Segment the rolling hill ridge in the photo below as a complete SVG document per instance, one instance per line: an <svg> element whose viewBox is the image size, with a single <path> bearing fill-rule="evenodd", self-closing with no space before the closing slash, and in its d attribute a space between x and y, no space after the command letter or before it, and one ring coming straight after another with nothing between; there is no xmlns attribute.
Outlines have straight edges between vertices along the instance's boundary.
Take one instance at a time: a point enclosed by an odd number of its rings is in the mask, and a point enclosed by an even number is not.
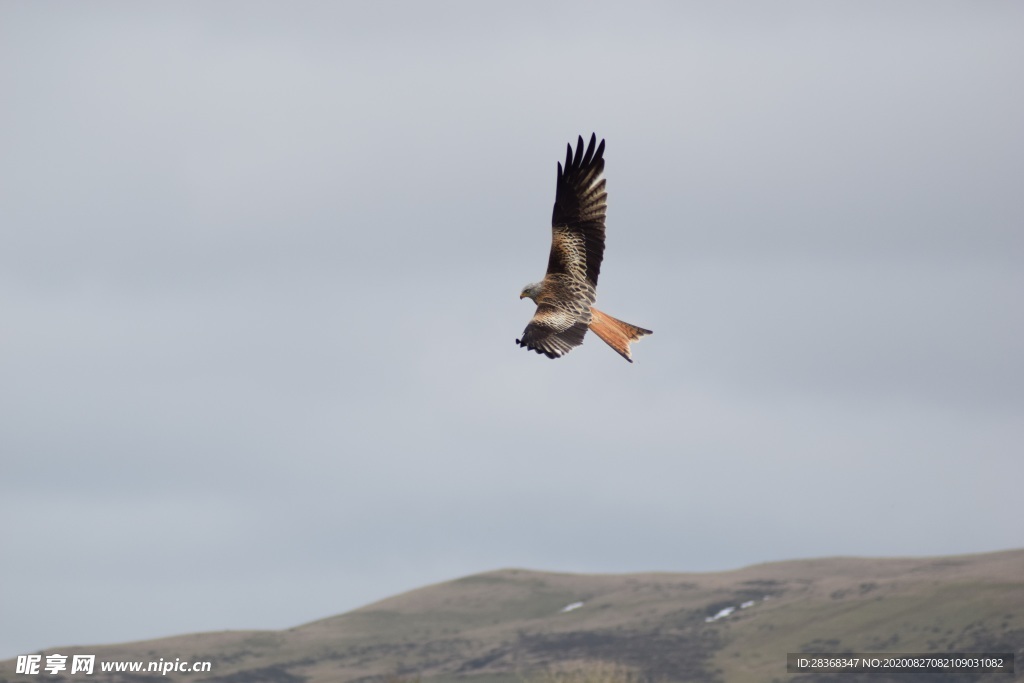
<svg viewBox="0 0 1024 683"><path fill-rule="evenodd" d="M586 575L507 569L474 575L410 591L340 615L281 631L233 631L197 634L116 645L47 648L44 654L96 654L94 674L16 675L14 659L0 663L0 683L89 680L106 683L163 681L221 683L370 683L396 677L432 683L516 683L552 665L567 662L613 662L631 670L642 680L738 683L792 679L786 672L786 652L1016 652L1019 673L1024 659L1024 549L988 554L933 558L833 558L760 564L729 572ZM118 661L211 662L208 673L101 672L100 663ZM929 674L928 683L1017 679L1018 675ZM801 675L805 681L885 681L876 674Z"/></svg>

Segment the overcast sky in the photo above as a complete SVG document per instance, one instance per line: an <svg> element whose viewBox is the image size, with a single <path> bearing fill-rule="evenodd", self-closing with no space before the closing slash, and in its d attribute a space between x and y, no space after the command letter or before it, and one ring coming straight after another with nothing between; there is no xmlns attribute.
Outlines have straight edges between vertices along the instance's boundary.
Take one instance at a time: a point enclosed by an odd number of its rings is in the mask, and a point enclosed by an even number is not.
<svg viewBox="0 0 1024 683"><path fill-rule="evenodd" d="M973 553L1024 546L1024 125L1024 4L971 2L583 3L1 2L0 20L0 658L63 645L115 642L209 630L286 628L429 583L507 566L576 572L705 571L789 558ZM653 330L627 363L594 337L562 360L551 361L514 345L534 308L517 294L546 268L556 165L569 141L594 131L607 140L608 239L597 305L617 317Z"/></svg>

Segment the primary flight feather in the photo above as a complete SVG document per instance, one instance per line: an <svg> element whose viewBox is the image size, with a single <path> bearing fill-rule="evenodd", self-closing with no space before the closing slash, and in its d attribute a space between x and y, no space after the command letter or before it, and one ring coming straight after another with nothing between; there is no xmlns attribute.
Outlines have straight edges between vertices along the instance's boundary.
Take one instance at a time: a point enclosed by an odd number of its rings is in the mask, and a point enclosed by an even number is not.
<svg viewBox="0 0 1024 683"><path fill-rule="evenodd" d="M542 281L523 287L520 298L529 298L537 304L536 311L517 344L553 359L561 357L582 343L587 330L591 330L628 361L632 362L629 344L653 332L618 320L594 308L597 283L605 247L606 185L603 177L605 141L597 142L594 133L584 152L584 140L579 136L575 155L568 144L564 168L559 162L552 222L552 242L547 271Z"/></svg>

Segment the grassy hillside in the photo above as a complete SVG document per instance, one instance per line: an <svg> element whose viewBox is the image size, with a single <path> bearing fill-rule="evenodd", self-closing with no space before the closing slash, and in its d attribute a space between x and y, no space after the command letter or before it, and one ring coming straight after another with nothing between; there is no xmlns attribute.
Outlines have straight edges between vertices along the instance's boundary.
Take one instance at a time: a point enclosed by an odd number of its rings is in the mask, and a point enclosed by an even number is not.
<svg viewBox="0 0 1024 683"><path fill-rule="evenodd" d="M578 668L600 672L592 680L613 683L612 678L662 681L757 682L793 680L785 671L786 652L871 652L1016 651L1020 672L1024 657L1024 550L982 555L923 559L875 559L841 558L763 564L729 572L693 574L572 575L509 569L471 576L405 593L345 614L282 631L208 633L112 646L56 647L44 649L41 654L97 654L95 674L15 676L13 660L0 663L0 682L92 680L100 683L156 681L238 683L309 683L386 681L389 677L433 683L510 683L530 679L556 682L580 680L565 672ZM211 661L210 673L114 674L99 672L99 663L124 660L144 662L162 660ZM1020 679L1021 675L926 674L929 683ZM899 681L877 675L800 675L799 681Z"/></svg>

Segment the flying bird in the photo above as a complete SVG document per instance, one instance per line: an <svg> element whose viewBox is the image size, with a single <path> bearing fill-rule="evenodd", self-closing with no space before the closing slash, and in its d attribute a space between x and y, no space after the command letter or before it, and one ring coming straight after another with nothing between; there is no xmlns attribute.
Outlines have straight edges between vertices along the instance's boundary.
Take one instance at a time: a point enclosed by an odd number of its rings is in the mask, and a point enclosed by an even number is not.
<svg viewBox="0 0 1024 683"><path fill-rule="evenodd" d="M559 162L552 222L552 243L546 275L542 281L524 286L519 298L529 298L537 304L536 311L517 344L553 359L559 358L581 344L588 328L628 361L633 363L629 344L653 332L616 319L594 308L597 284L605 246L606 184L603 177L605 140L597 144L593 133L585 152L583 138L579 136L575 156L569 143L564 168Z"/></svg>

